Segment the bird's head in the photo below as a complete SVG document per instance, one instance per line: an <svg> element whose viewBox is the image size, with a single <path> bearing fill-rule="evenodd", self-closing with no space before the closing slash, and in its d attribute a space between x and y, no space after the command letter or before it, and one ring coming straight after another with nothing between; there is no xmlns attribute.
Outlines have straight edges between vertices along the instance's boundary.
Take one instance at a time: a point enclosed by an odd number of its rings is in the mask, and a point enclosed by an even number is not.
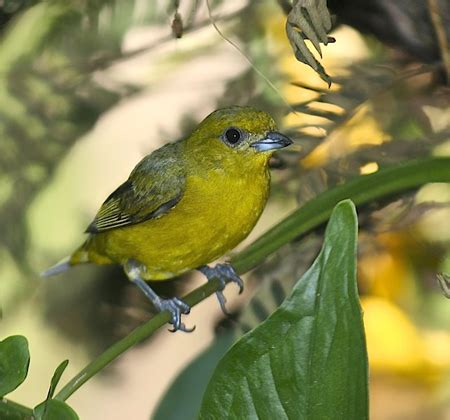
<svg viewBox="0 0 450 420"><path fill-rule="evenodd" d="M276 124L270 115L263 111L258 110L251 107L241 107L235 106L216 110L206 117L199 125L193 133L190 140L198 147L204 148L207 147L216 152L224 155L235 154L243 156L258 158L258 160L267 162L270 157L275 150L289 146L293 142L288 137L276 131Z"/></svg>

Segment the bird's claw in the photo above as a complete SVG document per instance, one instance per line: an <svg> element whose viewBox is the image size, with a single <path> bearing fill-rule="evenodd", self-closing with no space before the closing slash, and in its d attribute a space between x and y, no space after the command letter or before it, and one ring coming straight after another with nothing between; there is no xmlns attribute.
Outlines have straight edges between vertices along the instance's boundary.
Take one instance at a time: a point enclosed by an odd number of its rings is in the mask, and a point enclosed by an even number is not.
<svg viewBox="0 0 450 420"><path fill-rule="evenodd" d="M187 328L184 323L181 322L181 314L189 314L191 308L184 302L180 299L175 297L170 299L161 299L156 306L159 311L167 310L171 316L169 323L173 325L173 328L168 330L171 332L175 332L179 330L185 332L191 332L195 330L195 326L191 328Z"/></svg>
<svg viewBox="0 0 450 420"><path fill-rule="evenodd" d="M189 333L193 332L196 328L195 324L192 328L187 328L184 323L180 322L178 327L176 329L175 325L173 328L167 330L170 331L168 332L174 333L179 330L184 332Z"/></svg>
<svg viewBox="0 0 450 420"><path fill-rule="evenodd" d="M226 308L226 302L227 302L226 298L223 293L222 290L218 290L217 292L216 290L216 296L219 302L219 304L223 313L228 316L230 316L231 315L229 311Z"/></svg>
<svg viewBox="0 0 450 420"><path fill-rule="evenodd" d="M242 280L239 276L234 269L231 264L227 263L219 263L215 267L203 266L199 268L199 271L203 273L207 278L209 282L213 279L218 279L220 283L221 287L216 293L220 306L225 315L230 315L226 308L226 299L222 291L223 291L228 281L236 284L239 288L239 294L243 293L244 285Z"/></svg>

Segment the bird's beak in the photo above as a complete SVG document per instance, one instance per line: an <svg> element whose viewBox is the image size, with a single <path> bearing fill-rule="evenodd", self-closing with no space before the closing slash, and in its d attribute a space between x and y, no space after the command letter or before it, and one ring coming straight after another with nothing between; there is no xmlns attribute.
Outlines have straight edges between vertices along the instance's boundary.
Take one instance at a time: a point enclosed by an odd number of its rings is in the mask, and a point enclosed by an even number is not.
<svg viewBox="0 0 450 420"><path fill-rule="evenodd" d="M278 132L269 132L264 138L250 145L254 148L259 152L264 152L277 149L283 148L288 146L293 143L291 139L284 135Z"/></svg>

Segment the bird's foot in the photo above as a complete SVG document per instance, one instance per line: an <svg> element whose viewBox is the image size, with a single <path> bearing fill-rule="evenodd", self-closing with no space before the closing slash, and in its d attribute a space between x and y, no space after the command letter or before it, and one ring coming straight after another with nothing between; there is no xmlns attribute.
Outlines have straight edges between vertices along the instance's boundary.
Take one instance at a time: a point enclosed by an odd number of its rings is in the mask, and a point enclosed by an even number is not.
<svg viewBox="0 0 450 420"><path fill-rule="evenodd" d="M239 288L239 294L241 294L244 288L244 285L242 280L239 276L234 269L231 264L227 263L220 263L213 267L210 267L206 265L199 268L198 270L207 277L208 281L210 281L214 279L218 279L221 285L221 287L216 293L220 306L225 315L230 315L226 308L226 299L223 293L224 288L228 282L232 282L237 284Z"/></svg>
<svg viewBox="0 0 450 420"><path fill-rule="evenodd" d="M168 311L170 314L170 319L169 323L173 325L173 328L168 331L175 332L179 330L185 332L192 332L195 328L195 326L191 328L187 328L183 322L181 322L181 314L189 314L191 308L187 304L180 299L176 297L168 299L163 299L154 292L147 282L142 279L141 274L142 266L137 262L130 259L124 267L127 275L131 281L137 285L140 289L152 303L155 308L158 312Z"/></svg>
<svg viewBox="0 0 450 420"><path fill-rule="evenodd" d="M190 307L184 302L180 299L176 297L169 299L163 299L159 298L158 302L153 302L156 309L160 312L166 310L170 312L171 318L170 323L174 327L168 331L175 332L179 330L185 332L191 332L195 330L195 326L191 328L187 328L183 322L181 322L181 314L190 314Z"/></svg>

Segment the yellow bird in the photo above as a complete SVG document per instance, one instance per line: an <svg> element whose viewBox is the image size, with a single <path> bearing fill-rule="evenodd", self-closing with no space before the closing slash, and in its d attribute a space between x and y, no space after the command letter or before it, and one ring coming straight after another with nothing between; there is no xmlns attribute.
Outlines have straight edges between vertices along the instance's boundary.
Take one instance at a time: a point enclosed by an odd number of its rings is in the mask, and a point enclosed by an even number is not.
<svg viewBox="0 0 450 420"><path fill-rule="evenodd" d="M121 264L130 280L136 284L151 301L158 311L169 310L174 330L190 331L181 321L181 314L189 314L190 307L179 298L163 299L152 290L147 281L166 280L193 269L199 270L210 280L215 277L221 279L224 289L227 279L237 283L242 292L242 281L229 263L225 263L210 267L206 265L224 255L245 239L257 222L267 201L270 185L269 160L274 150L288 146L293 141L276 131L275 121L266 113L250 107L239 107L235 106L214 111L202 121L190 136L176 142L167 144L142 159L133 170L128 179L107 198L86 231L89 235L84 243L71 256L44 272L44 276L55 275L79 263ZM217 294L222 308L225 312L225 298L220 290Z"/></svg>

